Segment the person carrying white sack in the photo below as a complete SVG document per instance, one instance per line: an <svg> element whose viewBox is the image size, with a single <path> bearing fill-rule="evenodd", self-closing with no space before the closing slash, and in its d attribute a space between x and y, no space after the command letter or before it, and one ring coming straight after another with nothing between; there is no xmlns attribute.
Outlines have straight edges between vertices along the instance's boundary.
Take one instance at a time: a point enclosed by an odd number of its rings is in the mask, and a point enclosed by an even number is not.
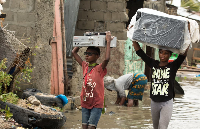
<svg viewBox="0 0 200 129"><path fill-rule="evenodd" d="M176 73L179 68L184 60L185 60L189 46L188 47L183 54L179 54L178 58L175 61L168 63L168 61L172 53L170 50L166 49L159 49L159 60L156 60L150 57L143 51L138 43L138 42L133 40L133 45L137 55L151 68L151 85L150 89L151 107L151 112L153 124L154 129L167 129L172 115L173 107L173 100L175 96L174 86L174 82L176 75Z"/></svg>
<svg viewBox="0 0 200 129"><path fill-rule="evenodd" d="M172 51L174 53L180 54L184 54L184 53L188 47L192 49L192 43L198 43L199 41L199 27L198 23L194 20L189 19L184 17L171 15L158 11L151 9L146 8L142 8L137 10L136 14L132 17L131 21L128 27L127 36L130 40L134 41L138 41L138 42L148 46L160 49L164 49Z"/></svg>

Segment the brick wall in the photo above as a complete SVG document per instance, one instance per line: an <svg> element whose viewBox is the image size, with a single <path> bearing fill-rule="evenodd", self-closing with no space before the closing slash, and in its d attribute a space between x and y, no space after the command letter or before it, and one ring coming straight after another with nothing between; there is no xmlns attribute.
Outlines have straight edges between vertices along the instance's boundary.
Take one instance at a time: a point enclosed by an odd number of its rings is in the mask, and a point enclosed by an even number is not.
<svg viewBox="0 0 200 129"><path fill-rule="evenodd" d="M78 14L77 24L75 34L77 36L82 36L84 32L88 31L103 32L107 31L107 30L111 31L113 35L114 35L120 40L125 40L127 39L126 32L126 27L125 27L127 20L128 22L128 17L126 13L126 1L124 0L81 0Z"/></svg>
<svg viewBox="0 0 200 129"><path fill-rule="evenodd" d="M35 8L34 4L35 4L34 0L7 0L5 4L3 4L3 10L2 12L7 14L7 15L4 22L4 26L8 24L9 25L5 28L9 30L15 31L15 33L16 37L20 38L25 37L34 37L35 31L35 15L34 10L35 12Z"/></svg>
<svg viewBox="0 0 200 129"><path fill-rule="evenodd" d="M165 12L166 8L165 4L165 0L162 0L158 1L144 1L143 7L146 8L148 8L163 12Z"/></svg>

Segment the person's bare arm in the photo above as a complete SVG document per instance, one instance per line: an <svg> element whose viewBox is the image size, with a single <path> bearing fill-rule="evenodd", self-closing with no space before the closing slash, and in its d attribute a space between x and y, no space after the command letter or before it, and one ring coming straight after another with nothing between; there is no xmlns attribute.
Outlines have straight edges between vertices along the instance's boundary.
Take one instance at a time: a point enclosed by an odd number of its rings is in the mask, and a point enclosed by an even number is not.
<svg viewBox="0 0 200 129"><path fill-rule="evenodd" d="M82 66L83 59L82 61L81 57L76 53L79 51L79 47L75 47L72 51L72 53L75 59L79 64L80 65Z"/></svg>
<svg viewBox="0 0 200 129"><path fill-rule="evenodd" d="M139 42L133 41L132 40L135 51L137 51L141 49L140 45L137 43Z"/></svg>
<svg viewBox="0 0 200 129"><path fill-rule="evenodd" d="M111 37L111 33L112 32L108 31L106 33L106 39L107 43L106 48L106 52L105 59L102 64L102 69L105 69L110 59L110 43L112 39Z"/></svg>
<svg viewBox="0 0 200 129"><path fill-rule="evenodd" d="M126 98L127 97L121 97L121 100L119 105L124 105Z"/></svg>

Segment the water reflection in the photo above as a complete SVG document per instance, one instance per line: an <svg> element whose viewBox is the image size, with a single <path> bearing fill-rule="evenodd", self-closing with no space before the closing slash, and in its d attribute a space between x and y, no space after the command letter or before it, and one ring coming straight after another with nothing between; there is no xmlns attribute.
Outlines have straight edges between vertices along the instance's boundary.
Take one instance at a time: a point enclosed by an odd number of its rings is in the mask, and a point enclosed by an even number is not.
<svg viewBox="0 0 200 129"><path fill-rule="evenodd" d="M179 79L181 85L185 92L185 94L184 95L180 95L176 94L176 96L174 100L174 105L172 117L170 122L169 125L168 129L200 129L200 109L199 111L200 105L200 81L198 80ZM152 121L151 119L150 104L149 91L145 91L144 97L142 103L141 100L138 107L132 107L132 108L116 106L112 104L108 105L106 112L106 113L101 116L98 126L98 128L119 128L146 129L153 129ZM73 110L75 111L69 111L69 112L65 114L67 118L67 122L66 123L62 129L69 128L81 128L81 111L77 110Z"/></svg>
<svg viewBox="0 0 200 129"><path fill-rule="evenodd" d="M200 127L200 105L200 81L196 80L182 80L182 82L178 82L182 85L183 90L184 88L185 94L183 95L176 95L176 97L174 103L174 108L172 118L170 122L169 128L174 129L199 129Z"/></svg>

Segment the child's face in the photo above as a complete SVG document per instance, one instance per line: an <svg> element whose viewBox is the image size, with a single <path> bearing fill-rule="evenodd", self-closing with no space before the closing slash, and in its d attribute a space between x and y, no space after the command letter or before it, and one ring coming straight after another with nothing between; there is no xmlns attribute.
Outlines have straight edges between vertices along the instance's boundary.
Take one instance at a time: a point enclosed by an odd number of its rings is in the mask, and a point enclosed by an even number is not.
<svg viewBox="0 0 200 129"><path fill-rule="evenodd" d="M90 49L86 50L86 52L84 52L86 62L93 63L97 62L96 61L99 57L99 56L95 50L91 50Z"/></svg>
<svg viewBox="0 0 200 129"><path fill-rule="evenodd" d="M169 51L165 50L162 50L162 48L159 52L159 58L161 62L168 62L169 58L170 58L171 54Z"/></svg>

